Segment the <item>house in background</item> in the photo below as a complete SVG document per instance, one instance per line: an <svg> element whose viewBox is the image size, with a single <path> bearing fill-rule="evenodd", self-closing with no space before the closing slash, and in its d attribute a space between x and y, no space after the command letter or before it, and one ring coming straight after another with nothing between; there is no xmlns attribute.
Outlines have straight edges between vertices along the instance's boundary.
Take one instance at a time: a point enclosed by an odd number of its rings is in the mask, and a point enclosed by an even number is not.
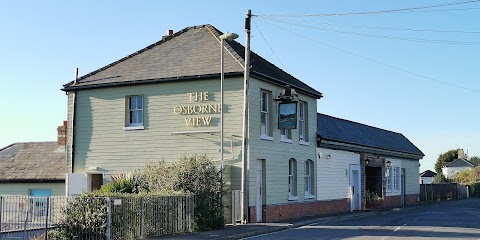
<svg viewBox="0 0 480 240"><path fill-rule="evenodd" d="M464 153L463 149L459 149L458 152L458 159L455 160L451 162L445 164L442 168L442 172L445 177L445 178L450 179L454 177L459 171L466 169L472 169L474 168L478 165L474 163L467 160L467 156Z"/></svg>
<svg viewBox="0 0 480 240"><path fill-rule="evenodd" d="M318 113L317 118L318 146L317 151L318 159L317 163L318 169L317 176L317 200L328 202L335 202L335 206L343 210L363 210L366 204L364 200L367 193L375 194L381 199L376 207L385 207L412 204L416 203L420 191L418 182L419 166L419 160L423 158L424 154L402 134Z"/></svg>
<svg viewBox="0 0 480 240"><path fill-rule="evenodd" d="M425 172L420 173L419 182L421 184L429 184L433 182L434 177L438 174L430 170L423 171Z"/></svg>
<svg viewBox="0 0 480 240"><path fill-rule="evenodd" d="M65 178L66 154L65 150L67 121L65 121L63 126L57 128L58 135L57 142L35 142L15 143L0 149L0 195L18 195L41 196L65 196Z"/></svg>

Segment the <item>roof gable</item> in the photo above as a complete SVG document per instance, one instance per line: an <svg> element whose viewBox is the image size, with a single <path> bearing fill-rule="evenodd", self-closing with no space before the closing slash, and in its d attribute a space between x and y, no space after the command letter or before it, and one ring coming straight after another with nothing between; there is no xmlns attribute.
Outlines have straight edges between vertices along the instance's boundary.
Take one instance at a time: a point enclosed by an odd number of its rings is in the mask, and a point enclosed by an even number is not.
<svg viewBox="0 0 480 240"><path fill-rule="evenodd" d="M12 144L0 150L0 181L29 180L64 180L66 171L65 152L65 147L57 144L57 142L29 142L25 143L18 143Z"/></svg>
<svg viewBox="0 0 480 240"><path fill-rule="evenodd" d="M317 131L321 139L350 144L375 148L384 150L388 150L420 156L424 156L423 152L422 152L402 134L374 127L351 121L330 116L318 113L317 116Z"/></svg>
<svg viewBox="0 0 480 240"><path fill-rule="evenodd" d="M469 167L473 168L477 166L478 165L465 159L458 159L452 162L447 165L444 166L446 167Z"/></svg>
<svg viewBox="0 0 480 240"><path fill-rule="evenodd" d="M220 73L220 43L219 36L223 33L211 25L201 25L186 28L145 48L97 70L80 77L75 84L73 80L66 84L63 90L68 90L119 85L181 80L196 80L204 78L218 77ZM288 84L299 90L319 98L322 94L314 89L252 52L251 57L251 75L283 85ZM225 41L224 71L226 76L233 75L243 75L244 54L245 48L236 41Z"/></svg>
<svg viewBox="0 0 480 240"><path fill-rule="evenodd" d="M425 171L421 173L420 172L420 177L435 177L437 174L434 172L430 170L427 170Z"/></svg>

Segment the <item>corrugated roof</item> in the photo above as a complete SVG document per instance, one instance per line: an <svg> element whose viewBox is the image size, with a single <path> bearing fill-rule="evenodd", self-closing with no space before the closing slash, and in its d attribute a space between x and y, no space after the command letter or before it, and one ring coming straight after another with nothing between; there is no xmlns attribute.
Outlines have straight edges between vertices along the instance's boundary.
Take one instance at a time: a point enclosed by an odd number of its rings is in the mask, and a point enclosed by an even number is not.
<svg viewBox="0 0 480 240"><path fill-rule="evenodd" d="M423 152L421 151L402 134L378 128L355 122L318 113L317 116L317 129L319 136L323 139L337 142L346 143L380 149L394 151L422 156L424 156Z"/></svg>
<svg viewBox="0 0 480 240"><path fill-rule="evenodd" d="M65 152L65 147L57 144L57 142L28 142L24 143L18 143L12 144L0 150L0 181L15 180L64 180L66 171Z"/></svg>
<svg viewBox="0 0 480 240"><path fill-rule="evenodd" d="M76 89L131 84L148 83L164 81L187 80L196 80L211 77L218 77L220 73L220 51L219 36L223 33L211 25L202 25L186 28L145 48L97 70L80 77L75 85L72 81L63 86L65 91ZM251 75L281 85L289 85L298 90L320 98L321 93L252 52L251 57ZM244 54L245 50L244 46L234 41L226 41L225 45L228 51L225 51L224 68L225 76L243 75Z"/></svg>

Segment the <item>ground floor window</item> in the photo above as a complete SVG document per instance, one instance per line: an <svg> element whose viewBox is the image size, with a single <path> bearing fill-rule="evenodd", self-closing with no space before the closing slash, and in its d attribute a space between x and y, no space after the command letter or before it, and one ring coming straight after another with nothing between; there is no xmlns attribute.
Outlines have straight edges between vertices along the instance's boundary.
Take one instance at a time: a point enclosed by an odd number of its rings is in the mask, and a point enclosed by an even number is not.
<svg viewBox="0 0 480 240"><path fill-rule="evenodd" d="M297 196L296 189L296 170L297 164L295 159L293 158L292 157L289 161L288 181L289 191L289 197Z"/></svg>

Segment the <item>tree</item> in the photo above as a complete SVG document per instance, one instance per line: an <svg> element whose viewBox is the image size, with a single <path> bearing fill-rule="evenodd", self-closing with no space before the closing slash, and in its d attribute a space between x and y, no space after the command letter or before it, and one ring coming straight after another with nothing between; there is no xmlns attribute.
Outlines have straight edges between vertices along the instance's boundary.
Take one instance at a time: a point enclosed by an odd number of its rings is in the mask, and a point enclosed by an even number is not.
<svg viewBox="0 0 480 240"><path fill-rule="evenodd" d="M451 162L458 158L458 149L453 149L439 155L434 167L437 174L438 175L441 175L441 177L439 176L439 180L440 178L444 179L445 178L442 171L442 165L443 167L444 163Z"/></svg>
<svg viewBox="0 0 480 240"><path fill-rule="evenodd" d="M469 161L473 163L478 164L480 165L480 157L476 156L473 156L469 158Z"/></svg>

